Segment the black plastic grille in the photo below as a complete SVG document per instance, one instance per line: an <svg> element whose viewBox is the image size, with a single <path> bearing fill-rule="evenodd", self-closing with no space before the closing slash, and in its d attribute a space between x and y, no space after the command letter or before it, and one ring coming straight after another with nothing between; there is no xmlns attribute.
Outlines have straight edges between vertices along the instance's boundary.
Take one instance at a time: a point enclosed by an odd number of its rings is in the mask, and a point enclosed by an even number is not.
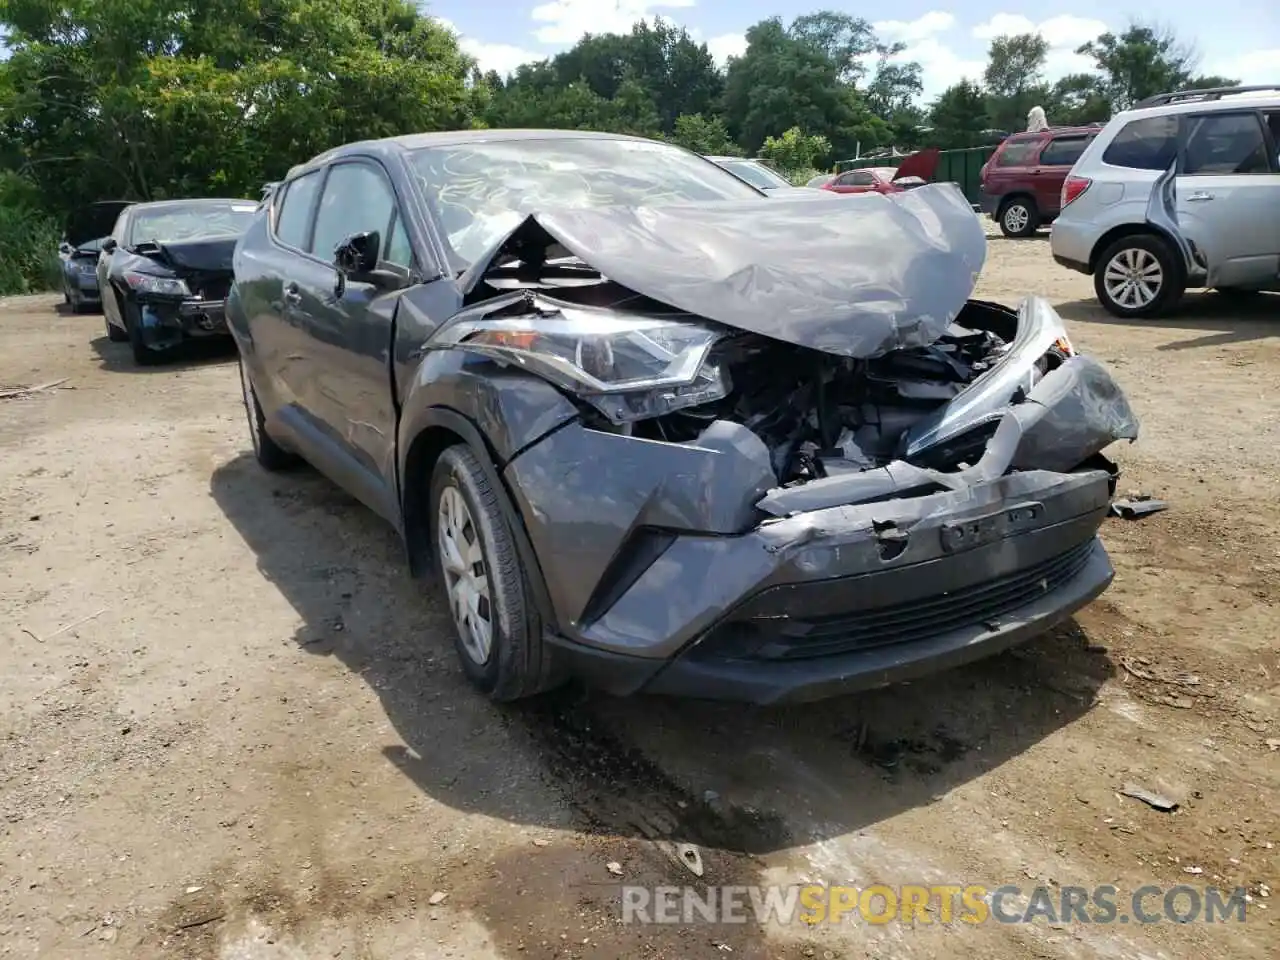
<svg viewBox="0 0 1280 960"><path fill-rule="evenodd" d="M1084 568L1095 545L1092 537L1068 551L1017 572L961 590L903 603L820 619L789 618L778 632L777 621L770 621L772 636L751 654L756 659L797 659L834 655L889 645L923 640L994 619L1031 602L1069 581ZM729 629L747 627L749 622L729 625Z"/></svg>

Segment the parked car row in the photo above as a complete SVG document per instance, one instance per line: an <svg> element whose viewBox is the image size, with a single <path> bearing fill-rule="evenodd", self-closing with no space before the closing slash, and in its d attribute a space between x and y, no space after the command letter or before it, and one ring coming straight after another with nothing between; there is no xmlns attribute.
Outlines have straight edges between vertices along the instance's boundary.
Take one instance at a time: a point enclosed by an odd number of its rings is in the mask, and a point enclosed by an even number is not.
<svg viewBox="0 0 1280 960"><path fill-rule="evenodd" d="M988 243L968 201L953 183L844 198L825 190L763 191L716 164L667 143L587 132L485 130L408 136L343 145L294 167L258 201L196 201L122 206L98 258L102 295L117 298L108 319L145 359L201 317L223 316L238 349L240 386L254 457L269 471L306 459L391 524L403 540L412 572L436 571L454 622L457 659L473 685L497 701L530 695L576 676L619 694L639 691L762 702L812 699L885 685L983 657L1042 633L1106 590L1114 574L1098 535L1119 475L1104 449L1139 430L1126 398L1102 364L1077 352L1053 307L1033 295L1015 309L971 298Z"/></svg>
<svg viewBox="0 0 1280 960"><path fill-rule="evenodd" d="M1062 128L1012 136L1003 142L982 171L982 207L1009 237L1023 237L1052 222L1051 251L1057 264L1093 276L1096 295L1104 308L1122 318L1155 318L1175 306L1187 288L1209 288L1225 295L1246 296L1280 288L1280 85L1177 92L1154 97L1114 117L1102 128Z"/></svg>
<svg viewBox="0 0 1280 960"><path fill-rule="evenodd" d="M76 212L67 222L62 243L64 295L73 310L98 305L104 314L106 332L111 342L129 342L134 360L141 365L155 364L186 339L227 334L224 303L232 281L232 251L259 204L255 201L232 199L192 199L142 203L102 201Z"/></svg>

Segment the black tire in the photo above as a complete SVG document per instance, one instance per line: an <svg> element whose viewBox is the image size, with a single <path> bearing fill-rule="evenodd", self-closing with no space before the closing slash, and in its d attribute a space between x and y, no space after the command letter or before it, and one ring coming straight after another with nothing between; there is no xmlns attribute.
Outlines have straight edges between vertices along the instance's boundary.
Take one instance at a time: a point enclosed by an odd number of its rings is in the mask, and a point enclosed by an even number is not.
<svg viewBox="0 0 1280 960"><path fill-rule="evenodd" d="M119 343L128 341L129 337L127 332L112 324L106 317L104 312L104 321L107 336L110 341Z"/></svg>
<svg viewBox="0 0 1280 960"><path fill-rule="evenodd" d="M163 358L161 354L147 346L142 338L140 318L137 308L125 301L122 308L122 315L126 325L127 337L135 364L142 366L152 366L161 362Z"/></svg>
<svg viewBox="0 0 1280 960"><path fill-rule="evenodd" d="M998 212L998 223L1004 236L1012 238L1021 238L1033 235L1040 225L1040 216L1035 202L1028 197L1015 197L1003 201Z"/></svg>
<svg viewBox="0 0 1280 960"><path fill-rule="evenodd" d="M238 365L242 388L242 395L255 458L264 469L274 472L286 469L297 463L297 457L277 444L267 431L265 425L265 418L242 357L238 357Z"/></svg>
<svg viewBox="0 0 1280 960"><path fill-rule="evenodd" d="M535 695L555 686L550 650L543 640L542 626L514 540L500 504L498 492L493 489L475 453L464 443L447 448L440 456L432 473L428 514L436 567L455 628L455 648L466 678L492 701L505 702ZM479 659L464 632L469 629L456 611L450 583L458 576L447 569L441 537L441 509L446 497L459 498L466 509L465 521L455 526L466 546L479 545L479 565L485 577L488 596L477 602L477 612L488 617L490 643L486 660Z"/></svg>
<svg viewBox="0 0 1280 960"><path fill-rule="evenodd" d="M1121 237L1108 246L1097 259L1094 274L1095 293L1103 307L1114 316L1127 319L1142 319L1156 317L1168 311L1182 298L1186 284L1184 267L1172 247L1161 236L1145 233ZM1147 301L1140 292L1131 302L1122 302L1108 288L1109 270L1114 261L1117 270L1134 270L1134 275L1146 277L1145 289L1155 286L1155 294ZM1158 267L1158 274L1148 272L1148 266L1153 258Z"/></svg>

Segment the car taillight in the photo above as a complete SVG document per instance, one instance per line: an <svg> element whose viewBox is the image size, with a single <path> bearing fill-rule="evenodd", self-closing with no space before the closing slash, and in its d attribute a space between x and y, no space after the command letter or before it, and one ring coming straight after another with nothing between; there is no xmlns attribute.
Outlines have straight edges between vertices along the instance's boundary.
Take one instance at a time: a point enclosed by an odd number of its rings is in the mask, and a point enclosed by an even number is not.
<svg viewBox="0 0 1280 960"><path fill-rule="evenodd" d="M1069 176L1064 182L1061 193L1061 208L1064 208L1085 192L1091 184L1091 180L1083 177Z"/></svg>

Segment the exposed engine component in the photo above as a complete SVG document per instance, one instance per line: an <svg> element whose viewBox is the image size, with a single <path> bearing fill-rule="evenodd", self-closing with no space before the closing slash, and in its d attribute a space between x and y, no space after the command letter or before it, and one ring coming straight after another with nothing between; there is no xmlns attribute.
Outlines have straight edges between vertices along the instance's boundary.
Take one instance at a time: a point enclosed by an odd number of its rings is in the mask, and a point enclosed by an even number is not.
<svg viewBox="0 0 1280 960"><path fill-rule="evenodd" d="M767 443L779 481L784 484L880 467L902 456L902 440L907 430L930 413L947 404L1003 355L1009 343L995 332L954 324L943 337L926 347L900 350L869 360L845 358L748 333L720 343L711 361L727 369L733 390L723 400L678 411L634 424L635 435L673 442L692 442L715 419L733 420L747 427ZM922 465L949 470L976 461L995 426L976 430L961 444L953 444L922 459ZM1063 357L1049 355L1028 380L1027 389ZM984 320L980 307L959 319L970 322Z"/></svg>

